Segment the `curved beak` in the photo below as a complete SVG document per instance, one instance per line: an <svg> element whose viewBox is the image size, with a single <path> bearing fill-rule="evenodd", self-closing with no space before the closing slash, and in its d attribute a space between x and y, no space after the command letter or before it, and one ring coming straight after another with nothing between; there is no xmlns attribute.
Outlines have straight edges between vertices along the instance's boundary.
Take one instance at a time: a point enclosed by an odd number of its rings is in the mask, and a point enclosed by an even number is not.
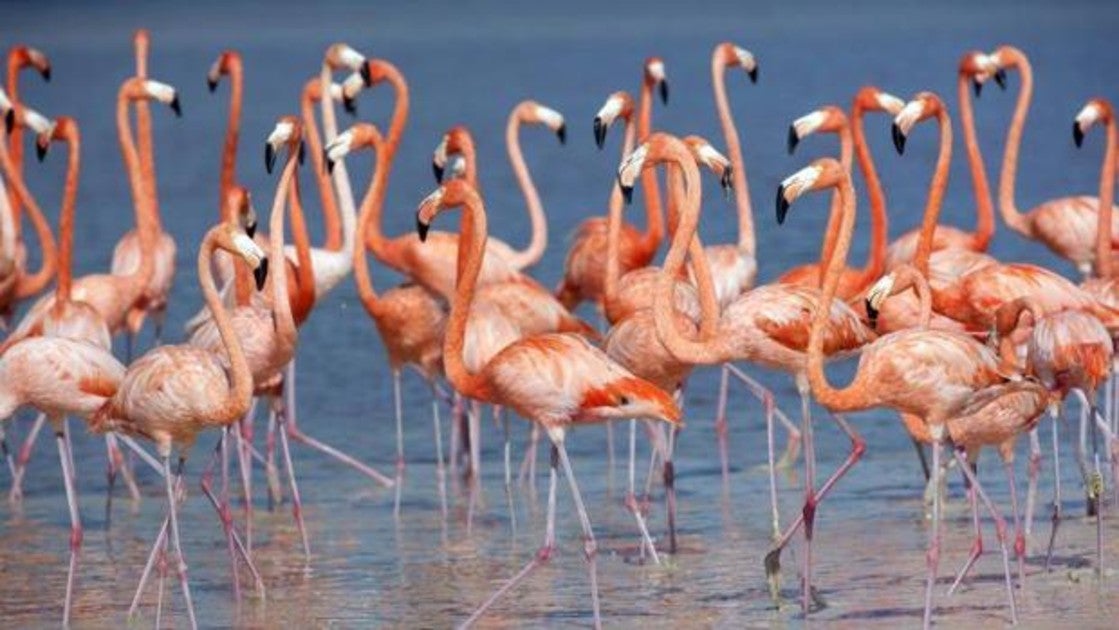
<svg viewBox="0 0 1119 630"><path fill-rule="evenodd" d="M720 179L720 183L725 199L728 200L731 198L734 188L733 179L733 167L727 166L724 170Z"/></svg>
<svg viewBox="0 0 1119 630"><path fill-rule="evenodd" d="M555 133L561 145L566 145L566 125L562 123L557 129Z"/></svg>
<svg viewBox="0 0 1119 630"><path fill-rule="evenodd" d="M777 190L776 201L776 219L778 224L782 225L785 221L790 204L785 196L785 188L784 184L780 184Z"/></svg>
<svg viewBox="0 0 1119 630"><path fill-rule="evenodd" d="M43 162L47 154L49 145L45 145L39 142L36 142L36 157L39 162Z"/></svg>
<svg viewBox="0 0 1119 630"><path fill-rule="evenodd" d="M983 85L978 79L972 78L972 85L974 96L977 98L979 98L981 94Z"/></svg>
<svg viewBox="0 0 1119 630"><path fill-rule="evenodd" d="M667 105L669 98L669 90L667 80L662 80L659 84L659 94L663 105Z"/></svg>
<svg viewBox="0 0 1119 630"><path fill-rule="evenodd" d="M994 74L994 79L999 88L1004 90L1006 89L1007 75L1005 69L999 68Z"/></svg>
<svg viewBox="0 0 1119 630"><path fill-rule="evenodd" d="M40 73L44 81L49 83L51 81L52 73L52 67L48 64L43 67L40 71Z"/></svg>
<svg viewBox="0 0 1119 630"><path fill-rule="evenodd" d="M899 155L904 155L906 140L906 136L902 131L898 125L894 123L891 128L891 132L894 146Z"/></svg>
<svg viewBox="0 0 1119 630"><path fill-rule="evenodd" d="M214 93L218 86L218 80L214 78L207 76L207 86L210 93Z"/></svg>
<svg viewBox="0 0 1119 630"><path fill-rule="evenodd" d="M420 217L417 211L416 220L416 230L420 241L425 242L430 228L429 224L423 222Z"/></svg>
<svg viewBox="0 0 1119 630"><path fill-rule="evenodd" d="M622 183L619 175L618 180L618 184L621 190L624 199L626 204L628 205L632 203L633 193L633 186L627 186Z"/></svg>
<svg viewBox="0 0 1119 630"><path fill-rule="evenodd" d="M365 86L369 88L372 84L372 80L371 73L369 68L368 63L362 63L359 71Z"/></svg>
<svg viewBox="0 0 1119 630"><path fill-rule="evenodd" d="M263 289L268 274L269 262L269 258L263 258L260 265L255 269L253 270L253 274L255 281L257 290L259 291Z"/></svg>
<svg viewBox="0 0 1119 630"><path fill-rule="evenodd" d="M869 298L865 300L865 306L868 317L868 322L871 329L876 329L879 314L879 310L874 307L871 300Z"/></svg>
<svg viewBox="0 0 1119 630"><path fill-rule="evenodd" d="M342 100L344 109L352 118L357 115L356 99L350 97L343 94Z"/></svg>
<svg viewBox="0 0 1119 630"><path fill-rule="evenodd" d="M793 154L799 142L799 138L794 125L790 125L788 130L787 139L787 151L789 155Z"/></svg>
<svg viewBox="0 0 1119 630"><path fill-rule="evenodd" d="M1083 132L1080 127L1079 123L1074 121L1072 126L1074 143L1077 148L1081 147L1085 136Z"/></svg>
<svg viewBox="0 0 1119 630"><path fill-rule="evenodd" d="M15 120L14 109L9 109L5 115L5 132L10 135L15 125Z"/></svg>
<svg viewBox="0 0 1119 630"><path fill-rule="evenodd" d="M249 224L245 226L245 231L249 238L254 238L257 230L257 222L254 218Z"/></svg>
<svg viewBox="0 0 1119 630"><path fill-rule="evenodd" d="M441 184L443 179L444 171L444 167L433 161L432 164L432 170L435 180L436 184Z"/></svg>
<svg viewBox="0 0 1119 630"><path fill-rule="evenodd" d="M266 172L270 174L273 172L274 167L277 157L277 155L272 145L266 142L264 157Z"/></svg>
<svg viewBox="0 0 1119 630"><path fill-rule="evenodd" d="M181 106L178 94L176 93L170 103L170 107L177 117L181 117L182 113Z"/></svg>
<svg viewBox="0 0 1119 630"><path fill-rule="evenodd" d="M604 146L608 129L608 126L604 124L600 117L596 116L594 120L594 134L596 146L601 150Z"/></svg>
<svg viewBox="0 0 1119 630"><path fill-rule="evenodd" d="M755 64L755 67L749 70L747 70L747 74L750 80L750 82L756 84L758 79L758 68Z"/></svg>
<svg viewBox="0 0 1119 630"><path fill-rule="evenodd" d="M335 165L334 160L330 158L329 153L325 148L322 152L322 158L325 170L328 174L332 174Z"/></svg>

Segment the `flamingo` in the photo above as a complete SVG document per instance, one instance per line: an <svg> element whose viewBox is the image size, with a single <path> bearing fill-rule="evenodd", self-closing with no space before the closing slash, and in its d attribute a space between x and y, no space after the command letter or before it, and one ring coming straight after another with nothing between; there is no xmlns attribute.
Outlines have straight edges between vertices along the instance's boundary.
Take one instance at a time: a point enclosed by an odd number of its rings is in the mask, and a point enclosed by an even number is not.
<svg viewBox="0 0 1119 630"><path fill-rule="evenodd" d="M977 224L975 232L967 232L950 226L936 225L933 234L932 252L951 249L982 253L986 251L994 232L994 212L990 194L990 187L975 131L972 100L969 94L969 83L977 98L985 82L993 78L1001 89L1005 87L1005 73L998 68L995 59L978 51L969 51L962 56L958 65L957 82L957 92L970 172L976 201ZM886 268L891 269L913 260L917 252L921 229L914 229L903 235L890 244L886 256ZM951 258L972 259L965 254L957 254ZM895 117L899 112L891 112Z"/></svg>
<svg viewBox="0 0 1119 630"><path fill-rule="evenodd" d="M442 341L447 315L447 304L441 297L416 284L404 284L377 295L366 260L366 247L363 240L358 240L353 248L355 281L362 304L375 325L385 347L393 380L394 407L396 423L397 469L397 487L404 467L404 451L401 382L401 370L406 366L414 367L433 390L432 410L437 467L444 513L446 509L443 487L443 454L436 380L443 375ZM387 148L376 129L370 125L371 140L378 155L378 167L374 186L383 186L386 180L380 175L386 167L385 162ZM367 234L369 224L380 204L363 202L358 221L357 234ZM370 200L384 198L379 189L366 197Z"/></svg>
<svg viewBox="0 0 1119 630"><path fill-rule="evenodd" d="M811 438L811 419L808 403L808 385L804 375L806 336L804 319L819 298L819 290L799 286L777 284L760 287L743 294L721 312L714 332L709 339L697 342L680 335L674 325L671 292L673 276L682 268L685 240L695 233L697 219L694 201L684 207L675 236L656 286L654 313L657 336L677 360L693 365L718 364L740 360L747 360L794 374L801 394L804 442L809 494L805 509L806 531L810 533L812 525L810 507L814 507L811 481L814 471L814 454ZM851 309L838 302L831 310L828 325L828 355L837 355L857 349L874 338L874 333L865 328ZM619 168L619 178L623 187L631 186L651 151L654 155L659 149L658 144L667 142L664 137L655 135L633 153ZM842 475L861 455L864 443L847 425L845 420L837 418L839 424L852 440L852 453L837 474ZM771 502L775 532L777 528L775 481L771 474ZM701 304L715 298L701 285ZM690 185L686 187L689 195L698 194L698 187ZM771 430L769 465L774 468ZM700 257L697 263L702 266L706 258Z"/></svg>
<svg viewBox="0 0 1119 630"><path fill-rule="evenodd" d="M9 203L9 197L28 196L17 191L22 187L27 190L6 145L0 148L0 166L12 191L5 189L0 204L0 212L4 222L2 235L4 241L0 258L7 260L8 271L0 282L0 327L6 328L18 302L41 292L52 280L56 271L56 243L47 219L34 209L29 208L28 213L40 244L41 258L38 269L31 273L24 268L26 253L20 234L20 221L14 204ZM43 116L9 99L6 93L0 88L0 110L5 120L6 130L13 131L28 125L37 134L48 121Z"/></svg>
<svg viewBox="0 0 1119 630"><path fill-rule="evenodd" d="M527 337L508 346L474 372L464 364L464 350L467 320L485 251L487 220L481 200L468 182L457 178L444 184L421 203L417 212L417 230L422 238L438 212L462 205L465 210L460 238L466 248L443 343L444 366L451 385L464 396L513 408L523 417L543 427L553 444L546 536L542 547L524 569L496 592L471 615L466 626L478 619L495 601L549 559L554 547L556 469L561 463L583 528L585 558L588 562L595 626L601 626L595 560L597 547L589 519L565 447L566 430L573 425L639 416L678 425L681 412L668 394L622 368L579 335L559 333Z"/></svg>
<svg viewBox="0 0 1119 630"><path fill-rule="evenodd" d="M35 69L46 83L50 81L52 74L52 68L48 57L38 49L23 45L15 45L9 49L7 57L7 79L6 83L7 99L12 105L21 104L19 85L19 72L26 68ZM7 146L16 175L22 178L23 168L23 126L8 124L8 134ZM20 251L18 264L22 265L25 254L21 237L21 214L22 206L14 193L9 190L7 201L10 205L14 223L13 233Z"/></svg>
<svg viewBox="0 0 1119 630"><path fill-rule="evenodd" d="M598 303L602 301L602 272L608 261L603 259L608 242L606 218L594 217L582 222L576 230L565 261L563 278L555 293L562 303L570 309L586 300ZM632 100L620 93L613 93L595 117L595 140L600 150L604 146L606 133L610 125L619 118L626 121L626 140L623 144L622 159L631 153L635 137L645 138L651 130L652 93L654 89L659 90L662 103L667 104L668 90L663 60L657 57L649 57L644 64L642 85L637 111L636 130L632 127L634 110ZM645 183L646 230L642 233L628 223L622 231L622 273L648 265L654 256L663 236L663 220L657 181L650 180ZM611 192L610 206L622 203L622 199Z"/></svg>
<svg viewBox="0 0 1119 630"><path fill-rule="evenodd" d="M838 412L887 407L918 416L927 424L933 447L933 470L940 470L941 445L948 436L946 424L950 418L957 416L977 391L1006 382L1010 377L994 352L966 335L936 330L907 330L887 334L866 345L861 352L855 377L848 386L837 390L829 384L823 369L828 318L835 306L834 297L853 233L854 219L854 196L849 177L835 159L823 158L785 179L777 190L777 221L783 222L791 204L806 192L837 189L842 198L841 236L826 264L822 296L813 309L807 356L806 378L817 401L826 408ZM940 540L940 495L934 495L923 622L926 628L931 624L932 596L938 563ZM957 449L955 455L968 479L997 521L1001 518ZM1016 622L1017 618L1005 539L1000 537L1012 621ZM785 540L766 556L767 568L775 562ZM814 501L805 506L805 520L811 523ZM831 488L832 479L821 488L821 495ZM806 454L811 443L811 434L806 432ZM809 594L806 588L804 604L807 610ZM809 475L808 488L812 498L812 483ZM806 565L810 564L811 552L806 554Z"/></svg>
<svg viewBox="0 0 1119 630"><path fill-rule="evenodd" d="M544 125L555 133L561 144L566 143L566 129L564 117L557 111L531 100L524 100L514 107L509 116L506 128L506 147L514 173L525 199L531 223L532 233L530 243L522 250L517 250L497 239L490 239L490 250L505 258L514 269L523 270L533 266L540 260L547 245L547 222L539 196L524 160L520 145L520 129L523 123ZM433 168L440 180L448 157L454 154L462 155L465 168L464 176L477 188L476 161L473 140L468 130L462 126L456 126L445 135L436 150Z"/></svg>
<svg viewBox="0 0 1119 630"><path fill-rule="evenodd" d="M135 360L124 374L119 387L90 418L90 428L96 432L115 431L152 440L162 461L167 496L171 541L178 560L177 569L192 629L197 627L187 574L187 567L180 542L176 490L180 484L186 460L199 434L207 428L225 427L240 419L248 409L252 391L252 374L227 312L218 295L210 268L212 251L220 248L243 259L253 269L260 289L266 276L265 254L247 235L242 227L232 223L222 223L210 229L200 247L197 268L204 299L213 312L227 356L223 357L189 344L159 346ZM176 445L179 454L173 482L171 454ZM162 530L150 554L153 559L163 544ZM142 578L130 615L134 611L144 585ZM293 160L289 158L287 170L294 169Z"/></svg>
<svg viewBox="0 0 1119 630"><path fill-rule="evenodd" d="M1084 311L1094 315L1110 328L1119 327L1119 311L1103 305L1086 292L1059 275L1038 266L1021 263L998 263L984 261L956 277L936 272L929 276L933 299L933 309L973 329L986 330L993 322L994 313L1000 305L1022 296L1034 295L1046 313L1072 309ZM895 119L894 128L895 146L900 153L904 152L907 136L919 122L935 118L941 130L941 148L922 225L922 236L913 264L924 274L929 272L933 234L947 182L947 171L951 140L950 122L942 100L930 91L916 94ZM938 252L945 257L964 256L964 249Z"/></svg>
<svg viewBox="0 0 1119 630"><path fill-rule="evenodd" d="M114 249L110 271L113 275L126 276L141 269L141 258L145 255L153 256L153 268L146 287L139 300L131 305L125 321L127 346L126 355L131 358L135 338L142 326L148 312L152 312L156 345L161 342L168 299L173 281L176 246L173 236L161 229L149 106L145 100L135 100L139 165L142 176L140 205L154 228L156 239L150 254L145 254L138 232L134 230L124 234ZM149 45L149 36L146 29L138 29L133 37L136 54L136 77L142 80L147 79L147 60ZM182 115L176 99L174 107L177 117Z"/></svg>
<svg viewBox="0 0 1119 630"><path fill-rule="evenodd" d="M1096 254L1096 234L1099 199L1088 196L1066 197L1047 201L1024 213L1018 210L1015 200L1015 186L1020 145L1025 122L1032 98L1033 84L1032 68L1026 54L1013 46L1002 46L990 55L995 65L1001 70L1016 69L1021 76L1021 86L1008 131L999 182L999 209L1003 219L1010 228L1024 237L1039 241L1057 255L1073 263L1081 274L1086 277L1091 273L1093 260ZM1119 226L1113 213L1113 221L1110 225L1111 243L1112 250L1119 244Z"/></svg>

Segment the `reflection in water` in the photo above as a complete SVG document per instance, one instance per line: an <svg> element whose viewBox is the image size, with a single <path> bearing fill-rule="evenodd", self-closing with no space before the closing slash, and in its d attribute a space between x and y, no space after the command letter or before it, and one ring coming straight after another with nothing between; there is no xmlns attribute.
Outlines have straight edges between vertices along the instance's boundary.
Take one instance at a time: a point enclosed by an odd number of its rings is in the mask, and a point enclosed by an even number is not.
<svg viewBox="0 0 1119 630"><path fill-rule="evenodd" d="M738 2L697 12L678 3L642 2L640 10L583 0L522 8L449 5L419 13L410 3L376 8L376 16L351 8L280 11L265 3L238 4L218 17L190 4L148 7L141 16L95 7L5 8L7 30L51 54L56 79L49 84L28 81L23 95L45 113L75 115L86 138L74 265L84 273L106 268L109 248L132 221L110 108L119 80L131 67L130 30L141 23L152 29L152 74L179 87L187 115L182 121L154 120L164 225L180 242L180 265L167 328L172 339L199 302L191 247L216 215L217 160L226 102L207 93L201 80L218 49L238 45L246 61L246 105L239 177L256 192L273 189L259 165L258 143L279 114L293 110L295 90L317 70L317 55L335 38L397 63L413 88L413 111L389 189L385 233L395 235L414 229L411 208L431 190L430 151L446 127L460 121L475 129L484 189L497 236L526 243L528 224L499 139L510 106L529 95L564 111L573 132L566 148L524 139L554 237L536 275L549 287L559 278L567 233L589 213L604 210L616 157L577 133L608 92L635 86L641 58L654 53L665 58L674 100L656 111L658 128L720 139L710 97L708 58L712 45L727 38L752 50L766 69L748 96L729 85L755 198L762 282L815 256L826 213L806 213L797 230L777 230L764 203L776 182L813 156L785 157L783 136L791 118L827 102L847 103L857 86L872 80L902 96L926 87L954 95L954 65L962 50L1016 42L1034 58L1039 85L1022 156L1020 198L1038 200L1096 188L1098 153L1074 153L1067 138L1069 121L1086 96L1111 89L1116 3L1070 11L1044 6L927 8L887 6L837 15L830 3L803 10L745 11ZM537 551L543 529L548 452L542 447L536 491L514 490L515 534L503 488L499 429L485 422L483 495L471 514L465 484L448 478L448 519L440 517L426 385L405 377L407 467L399 523L392 520L393 492L294 444L313 556L306 567L288 504L267 512L264 475L256 471L254 557L268 588L267 601L256 600L247 582L240 607L233 602L226 548L220 525L196 484L217 435L203 438L187 468L190 484L180 523L197 609L205 626L350 626L447 627L462 619ZM756 401L734 392L729 419L731 476L723 483L713 425L717 370L699 370L688 388L689 421L677 449L681 552L658 567L639 564L637 529L623 505L626 477L620 438L615 471L606 470L605 431L592 426L574 431L568 444L600 545L599 572L604 620L612 627L736 627L798 622L800 609L771 607L762 562L771 537L762 410ZM855 625L914 626L920 621L926 535L919 468L894 415L876 411L853 416L869 450L818 513L816 583L827 606L812 618ZM306 430L372 463L393 462L392 410L382 349L349 284L343 283L300 330L299 418ZM75 627L120 627L162 515L162 483L148 470L138 472L145 497L137 506L117 495L111 532L104 529L104 444L74 428L81 511L86 529L75 593ZM0 626L53 626L61 616L69 526L56 456L47 441L40 441L28 473L22 506L0 505ZM1043 478L1019 613L1026 626L1101 626L1114 617L1119 591L1089 574L1095 527L1085 519L1080 481L1070 466L1064 480L1068 519L1058 538L1056 570L1045 575L1036 559L1048 535L1049 479ZM586 626L591 612L578 523L562 481L554 558L483 618L486 627ZM915 224L934 150L914 146L915 163L893 159L886 123L866 129L888 194L895 235ZM993 530L987 521L987 549L973 578L951 599L937 592L938 619L950 626L996 625L1007 621ZM941 565L945 576L966 558L971 532L961 484L953 473ZM1013 99L993 89L975 106L979 136L990 165L997 159ZM1041 248L1000 231L992 246L999 259L1037 262L1072 273ZM817 414L820 475L840 464L849 444L823 414ZM28 165L30 185L46 209L57 208L62 162ZM968 227L975 219L961 160L951 186L944 222ZM712 240L734 229L734 214L709 193L703 222ZM800 510L799 470L780 475L783 524ZM988 454L979 469L1000 508L1010 505L1001 472ZM787 377L755 372L789 411L798 403ZM379 93L362 100L362 118L384 123L391 104ZM1105 520L1105 559L1117 567L1119 527L1110 509ZM658 482L648 516L654 537L664 537L665 515ZM795 544L784 557L784 592L794 603L797 561ZM185 623L178 586L170 575L164 588L178 627ZM514 420L515 463L529 437L527 424ZM357 159L353 168L355 191L363 192L370 163ZM141 628L154 620L155 585L145 595ZM22 415L9 426L9 439L22 439L30 420ZM374 264L379 288L397 282ZM638 472L644 475L648 444L640 443ZM849 375L850 365L838 365L836 381ZM862 261L861 235L851 256Z"/></svg>

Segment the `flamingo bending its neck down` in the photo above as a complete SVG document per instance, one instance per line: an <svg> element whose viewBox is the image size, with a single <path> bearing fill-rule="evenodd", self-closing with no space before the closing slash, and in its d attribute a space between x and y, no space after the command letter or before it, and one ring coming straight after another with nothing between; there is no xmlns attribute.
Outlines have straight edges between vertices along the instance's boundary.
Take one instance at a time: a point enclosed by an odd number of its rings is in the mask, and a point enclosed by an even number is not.
<svg viewBox="0 0 1119 630"><path fill-rule="evenodd" d="M807 358L807 380L817 401L826 408L839 412L888 407L920 417L927 426L933 446L933 470L940 470L940 446L948 436L946 422L960 414L975 392L1007 381L1009 377L993 351L966 335L941 331L913 329L887 334L868 344L862 350L854 380L840 390L829 384L823 368L827 321L834 304L834 297L849 248L854 226L854 193L849 177L837 161L826 158L817 161L783 181L777 193L777 221L783 222L791 203L807 192L837 189L842 198L841 236L825 266L823 294L813 310ZM939 557L940 502L937 494L933 503L933 521L928 552L928 572L925 596L924 627L931 624L932 597ZM1006 541L1000 536L1012 620L1017 621ZM962 469L981 497L986 496L960 453L956 451ZM994 508L984 499L997 520L1001 520ZM766 565L777 560L772 551Z"/></svg>
<svg viewBox="0 0 1119 630"><path fill-rule="evenodd" d="M7 79L6 83L7 97L11 104L22 104L19 87L19 75L22 69L35 69L45 82L50 82L52 71L50 62L46 55L38 49L23 45L15 45L9 49L7 56ZM9 125L6 148L10 155L16 176L22 178L23 170L23 125ZM6 202L10 204L14 222L13 234L20 249L23 247L21 236L22 231L21 222L22 204L13 191L7 191L8 196Z"/></svg>
<svg viewBox="0 0 1119 630"><path fill-rule="evenodd" d="M1025 53L1012 46L1002 46L990 55L1000 70L1016 69L1021 77L1021 86L1008 131L999 183L999 209L1003 219L1011 229L1028 238L1040 241L1054 253L1073 263L1085 278L1092 273L1092 264L1096 256L1096 234L1100 201L1099 197L1083 196L1066 197L1047 201L1024 213L1018 210L1015 200L1015 187L1019 152L1025 123L1032 97L1033 87L1032 67ZM1119 217L1114 214L1108 232L1111 236L1110 244L1112 255L1119 244Z"/></svg>
<svg viewBox="0 0 1119 630"><path fill-rule="evenodd" d="M633 417L642 417L674 423L680 422L680 410L668 394L619 366L580 336L562 333L531 336L509 345L475 372L466 368L463 355L468 315L485 251L487 221L481 200L468 182L459 179L448 182L423 201L417 213L417 228L422 238L437 212L462 205L465 209L460 233L464 251L462 272L459 276L443 346L445 370L453 387L466 397L510 407L545 430L554 445L546 534L543 546L529 564L478 609L466 623L472 623L503 594L551 556L554 545L556 466L562 463L583 529L584 551L589 567L595 626L601 626L595 560L597 548L588 516L565 447L566 430L574 425Z"/></svg>

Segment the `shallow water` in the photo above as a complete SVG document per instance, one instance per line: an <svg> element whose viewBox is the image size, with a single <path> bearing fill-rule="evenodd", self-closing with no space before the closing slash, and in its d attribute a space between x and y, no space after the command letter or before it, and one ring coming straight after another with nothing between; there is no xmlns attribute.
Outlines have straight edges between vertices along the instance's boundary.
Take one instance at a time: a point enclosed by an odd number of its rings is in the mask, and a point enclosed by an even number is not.
<svg viewBox="0 0 1119 630"><path fill-rule="evenodd" d="M813 157L835 150L830 138L805 140L792 159L783 153L788 122L825 102L847 104L856 87L870 81L902 97L930 88L954 101L956 60L966 50L1013 43L1031 54L1037 83L1019 171L1018 200L1023 208L1059 195L1095 191L1102 144L1098 132L1077 152L1068 138L1069 121L1090 95L1117 97L1112 63L1119 7L1092 2L881 6L840 13L833 4L686 7L672 3L576 3L513 9L485 3L328 9L266 3L117 8L22 5L4 8L4 42L25 41L48 51L55 66L53 83L24 78L24 98L49 115L72 114L82 123L84 168L79 199L76 265L83 272L106 268L112 245L132 219L112 118L118 80L132 71L130 31L141 24L153 30L151 74L180 88L185 118L154 111L163 223L179 242L179 266L168 331L172 340L200 301L193 271L194 245L216 215L217 160L226 109L226 87L213 97L203 87L203 75L221 48L235 45L246 58L246 100L239 178L255 191L257 208L269 207L272 181L259 166L259 145L278 115L296 110L295 97L328 43L339 39L398 64L412 85L413 109L389 193L386 233L412 230L412 209L432 188L428 159L443 130L455 123L470 124L478 139L482 179L495 236L527 243L528 222L503 154L501 133L508 111L521 98L532 97L567 114L568 146L532 129L521 135L550 219L551 245L536 275L548 286L559 279L567 234L586 216L605 207L620 134L613 132L603 153L592 148L589 120L609 92L637 88L641 59L653 53L666 59L672 103L656 107L656 125L680 134L698 132L721 146L710 95L708 61L712 45L727 38L755 52L762 68L757 86L732 75L727 80L744 146L759 238L761 282L815 256L824 220L823 201L806 200L784 228L774 226L768 200L777 182ZM233 602L222 530L196 485L217 435L203 438L188 464L189 494L181 519L195 605L205 626L369 626L444 627L457 622L533 555L543 531L547 452L541 448L538 490L514 492L515 530L501 482L500 431L485 421L483 497L471 520L466 491L452 480L448 519L441 518L426 387L411 375L405 377L407 467L400 521L392 517L393 493L297 444L294 448L313 553L306 567L288 504L268 513L262 474L256 475L255 557L268 589L267 601ZM602 428L578 429L568 443L599 543L598 570L604 619L610 626L748 626L800 624L796 595L797 549L783 558L787 606L777 611L770 603L762 563L771 538L761 405L736 390L730 416L731 477L723 485L712 419L719 372L705 368L688 385L688 425L677 448L681 552L660 567L635 564L637 532L624 508L623 424L615 429L617 464L608 469ZM866 456L818 511L815 582L826 605L810 618L849 625L914 626L920 621L927 528L920 499L923 483L908 441L890 412L853 416L868 445ZM302 330L298 370L299 420L305 430L391 472L393 457L391 388L379 341L347 281L329 297ZM143 469L144 500L135 506L118 491L111 530L104 531L104 446L73 423L85 535L73 624L120 627L163 510L162 482ZM0 506L0 620L12 627L54 624L61 615L68 523L54 445L43 437L31 462L22 506ZM1046 456L1026 585L1018 594L1019 614L1026 626L1107 626L1119 607L1114 574L1119 528L1108 510L1105 555L1112 570L1102 584L1091 576L1095 533L1074 466L1063 471L1067 522L1060 531L1056 570L1045 575L1036 557L1047 540L1050 461ZM577 518L561 480L558 549L551 562L485 616L486 626L584 626L591 612ZM917 223L936 149L931 127L914 132L905 159L893 154L885 118L866 122L889 198L893 236ZM954 626L996 625L1008 621L992 524L985 518L987 552L964 590L950 599L937 592L937 618ZM1012 73L1007 94L989 85L976 107L980 138L990 169L995 169L1018 80ZM963 561L970 543L970 522L957 474L952 474L941 570L947 576ZM1073 269L1000 225L992 249L997 256ZM955 161L944 222L970 227L974 205L963 162ZM29 165L30 183L45 208L57 208L64 159L53 153L44 165ZM731 209L709 191L703 231L709 242L729 242L735 226ZM817 437L821 475L840 464L849 444L822 414ZM989 454L980 468L993 500L1005 511L1010 503L998 462ZM800 470L781 476L782 524L798 514ZM383 91L362 97L361 116L385 125L391 103ZM787 377L755 371L790 412L798 407ZM356 191L365 187L370 161L365 155L349 162ZM665 526L659 486L649 520L655 536L663 539ZM176 626L186 622L181 596L168 580ZM514 421L517 461L529 429ZM30 422L22 418L9 425L9 437L21 438ZM154 620L154 586L143 609L145 624ZM1023 487L1026 457L1023 447L1016 467ZM860 236L851 257L861 261L866 245ZM378 287L396 281L375 267ZM849 376L850 364L833 369L837 381Z"/></svg>

